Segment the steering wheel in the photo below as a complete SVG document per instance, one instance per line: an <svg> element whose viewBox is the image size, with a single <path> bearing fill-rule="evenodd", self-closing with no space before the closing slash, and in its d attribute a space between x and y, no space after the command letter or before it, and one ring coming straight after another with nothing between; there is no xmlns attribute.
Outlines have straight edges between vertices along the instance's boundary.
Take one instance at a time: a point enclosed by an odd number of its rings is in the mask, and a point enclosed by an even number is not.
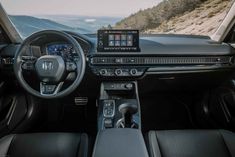
<svg viewBox="0 0 235 157"><path fill-rule="evenodd" d="M17 78L19 82L25 90L35 96L42 98L47 98L47 99L64 97L74 91L79 85L84 76L86 63L85 57L82 49L79 43L70 35L66 33L61 31L51 30L45 30L33 34L24 40L17 52L16 52L14 60L14 71ZM77 54L77 59L69 62L65 60L59 55L44 55L38 58L32 55L25 55L26 50L30 47L32 43L44 37L48 37L50 36L55 36L60 38L64 40L73 46L73 53ZM37 76L40 81L40 88L41 89L37 90L31 87L25 80L23 76L23 70L33 70L36 72ZM65 80L69 73L74 72L76 75L74 81L67 87L61 90Z"/></svg>

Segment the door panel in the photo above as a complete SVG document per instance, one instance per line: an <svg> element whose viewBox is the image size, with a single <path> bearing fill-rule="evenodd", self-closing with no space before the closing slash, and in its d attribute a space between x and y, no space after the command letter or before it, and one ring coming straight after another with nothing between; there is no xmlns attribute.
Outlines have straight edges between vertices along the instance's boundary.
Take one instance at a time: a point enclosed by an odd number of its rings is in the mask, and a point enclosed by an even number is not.
<svg viewBox="0 0 235 157"><path fill-rule="evenodd" d="M5 95L0 98L0 137L13 131L24 119L27 113L27 105L26 98L22 95Z"/></svg>

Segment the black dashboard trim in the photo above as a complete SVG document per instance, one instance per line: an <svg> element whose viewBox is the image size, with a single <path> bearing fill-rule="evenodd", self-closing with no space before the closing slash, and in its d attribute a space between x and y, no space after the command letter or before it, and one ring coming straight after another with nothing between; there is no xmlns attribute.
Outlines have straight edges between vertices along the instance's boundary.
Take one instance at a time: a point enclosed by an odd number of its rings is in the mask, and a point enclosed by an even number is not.
<svg viewBox="0 0 235 157"><path fill-rule="evenodd" d="M187 73L193 73L208 72L220 70L229 70L234 69L234 63L235 49L229 45L225 43L220 43L213 41L207 37L195 36L163 35L153 35L147 36L147 35L140 37L140 42L141 52L97 52L96 49L97 44L96 40L96 35L88 36L75 33L71 32L67 32L75 38L79 42L86 45L86 55L88 64L91 69L102 69L107 67L116 69L125 68L129 69L138 68L143 68L144 74L137 77L140 78L146 75L153 74L164 74ZM114 64L108 63L96 64L92 64L91 59L94 57L104 57L111 58L113 57L118 58L138 57L142 58L146 57L155 58L167 57L172 58L181 58L186 57L193 58L206 57L210 58L231 57L231 61L224 63L217 62L220 64L214 63L208 63L192 64L188 63L176 64L167 63L161 64L120 64L122 63ZM0 57L14 58L15 51L18 49L19 45L10 45L1 50Z"/></svg>

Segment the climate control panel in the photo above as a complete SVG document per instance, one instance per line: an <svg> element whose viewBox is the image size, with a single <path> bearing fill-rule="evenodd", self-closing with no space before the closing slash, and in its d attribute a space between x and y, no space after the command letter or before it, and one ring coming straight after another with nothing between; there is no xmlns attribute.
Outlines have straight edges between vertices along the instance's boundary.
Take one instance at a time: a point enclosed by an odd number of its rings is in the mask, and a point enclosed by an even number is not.
<svg viewBox="0 0 235 157"><path fill-rule="evenodd" d="M139 66L139 65L133 57L123 57L105 56L107 57L101 56L91 56L93 57L89 58L90 65L92 70L95 75L103 77L113 77L117 78L122 77L139 77L143 76L148 67L144 66ZM126 64L126 63L130 63L131 65Z"/></svg>
<svg viewBox="0 0 235 157"><path fill-rule="evenodd" d="M92 69L93 73L99 76L108 77L139 77L143 75L146 69L144 68L131 67L133 68L129 67L113 67L109 66L111 67L93 67Z"/></svg>

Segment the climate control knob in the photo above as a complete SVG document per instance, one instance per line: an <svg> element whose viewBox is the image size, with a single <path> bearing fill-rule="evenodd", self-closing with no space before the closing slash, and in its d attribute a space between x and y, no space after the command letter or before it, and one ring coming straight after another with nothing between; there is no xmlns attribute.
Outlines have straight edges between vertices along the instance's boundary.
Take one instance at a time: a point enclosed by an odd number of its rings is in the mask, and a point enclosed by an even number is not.
<svg viewBox="0 0 235 157"><path fill-rule="evenodd" d="M136 69L132 69L131 68L130 73L132 76L136 76L138 72L138 70Z"/></svg>
<svg viewBox="0 0 235 157"><path fill-rule="evenodd" d="M117 76L121 76L123 74L122 69L116 69L115 72L116 77Z"/></svg>
<svg viewBox="0 0 235 157"><path fill-rule="evenodd" d="M104 75L102 76L107 75L108 71L107 73L107 69L102 69L99 71L100 75Z"/></svg>

